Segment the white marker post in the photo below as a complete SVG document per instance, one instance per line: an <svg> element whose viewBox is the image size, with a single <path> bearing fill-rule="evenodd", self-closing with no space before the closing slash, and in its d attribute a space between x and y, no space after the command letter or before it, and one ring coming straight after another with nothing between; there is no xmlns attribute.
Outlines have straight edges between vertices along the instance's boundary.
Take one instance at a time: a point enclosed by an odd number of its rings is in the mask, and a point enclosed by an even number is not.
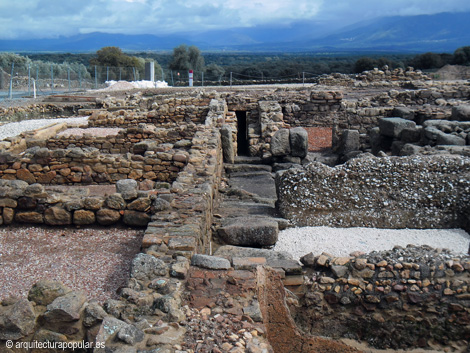
<svg viewBox="0 0 470 353"><path fill-rule="evenodd" d="M193 85L193 70L189 70L189 87L192 87Z"/></svg>

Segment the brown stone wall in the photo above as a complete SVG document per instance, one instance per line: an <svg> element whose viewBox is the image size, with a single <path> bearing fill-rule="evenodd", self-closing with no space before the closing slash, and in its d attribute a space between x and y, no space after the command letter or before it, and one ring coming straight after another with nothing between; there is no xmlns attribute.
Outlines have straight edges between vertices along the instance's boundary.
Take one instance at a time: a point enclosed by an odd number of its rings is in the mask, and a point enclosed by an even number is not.
<svg viewBox="0 0 470 353"><path fill-rule="evenodd" d="M374 252L366 255L336 258L326 254L315 256L309 254L301 260L315 273L307 285L307 292L301 301L301 305L295 309L294 317L301 328L314 335L324 335L335 338L346 337L368 342L378 348L408 349L414 347L428 347L433 344L448 346L470 338L470 256L451 254L442 250L435 250L426 246L420 247L409 246L405 249L398 247L386 252Z"/></svg>
<svg viewBox="0 0 470 353"><path fill-rule="evenodd" d="M137 127L130 127L121 131L115 136L98 137L94 136L57 136L46 141L46 147L50 149L67 149L71 144L74 147L93 147L98 149L103 153L111 153L122 154L132 152L134 144L147 140L152 140L159 144L171 143L172 144L184 139L192 139L196 129L196 125L192 124L187 124L180 126L175 126L175 124L164 124L159 126L158 129L152 129ZM29 142L29 146L34 145L34 142Z"/></svg>
<svg viewBox="0 0 470 353"><path fill-rule="evenodd" d="M264 323L267 329L267 337L275 353L351 353L359 351L339 342L323 338L310 336L298 328L292 318L289 310L286 304L284 286L279 275L275 270L268 268L262 268L260 265L257 272L258 298Z"/></svg>
<svg viewBox="0 0 470 353"><path fill-rule="evenodd" d="M184 150L163 150L146 156L134 155L124 155L102 154L96 149L78 148L51 150L41 148L20 156L7 153L0 154L0 179L9 180L23 180L30 184L36 183L45 184L108 184L123 179L170 181L175 180L179 172L186 164L188 160L188 152Z"/></svg>
<svg viewBox="0 0 470 353"><path fill-rule="evenodd" d="M89 127L96 127L105 126L124 127L135 126L141 123L149 123L158 125L169 122L178 123L184 122L203 123L209 110L209 104L211 101L211 97L191 97L185 98L164 97L160 98L153 98L145 102L149 109L138 110L127 110L123 109L112 112L103 110L94 112L89 119Z"/></svg>
<svg viewBox="0 0 470 353"><path fill-rule="evenodd" d="M29 184L20 180L0 180L0 225L9 225L13 223L42 224L54 226L64 226L71 225L86 226L95 224L106 225L121 223L131 226L145 227L150 221L151 215L156 212L158 208L154 203L157 194L166 190L156 190L153 184L146 183L146 188L152 191L137 191L138 184L133 181L134 189L125 193L113 193L109 195L87 195L77 189L75 194L73 190L67 193L59 190L47 190L40 184Z"/></svg>

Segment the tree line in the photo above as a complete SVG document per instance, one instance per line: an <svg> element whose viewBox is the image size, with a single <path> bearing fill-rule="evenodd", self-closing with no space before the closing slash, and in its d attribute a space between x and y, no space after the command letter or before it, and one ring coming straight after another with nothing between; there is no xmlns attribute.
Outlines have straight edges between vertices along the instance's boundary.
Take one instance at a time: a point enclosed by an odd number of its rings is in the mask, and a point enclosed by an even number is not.
<svg viewBox="0 0 470 353"><path fill-rule="evenodd" d="M155 65L155 73L160 74L169 80L168 74L182 73L182 77L189 70L194 70L196 76L203 75L208 80L218 80L227 79L231 72L234 79L255 80L281 80L287 78L300 78L304 75L308 76L335 73L351 74L382 67L387 64L391 69L412 66L417 69L428 70L438 69L448 64L459 65L470 65L470 46L458 48L454 53L425 53L416 55L404 54L394 54L380 55L374 54L364 55L331 53L333 54L309 53L302 54L284 53L202 53L199 48L182 44L169 53L136 52L132 55L125 53L118 47L105 47L92 54L50 53L35 53L24 56L8 53L0 53L0 67L5 71L10 67L12 62L19 66L35 65L40 74L50 72L51 68L59 74L71 68L76 72L83 72L85 76L93 76L94 67L134 68L134 77L143 78L145 63L153 61ZM115 71L110 79L118 79Z"/></svg>

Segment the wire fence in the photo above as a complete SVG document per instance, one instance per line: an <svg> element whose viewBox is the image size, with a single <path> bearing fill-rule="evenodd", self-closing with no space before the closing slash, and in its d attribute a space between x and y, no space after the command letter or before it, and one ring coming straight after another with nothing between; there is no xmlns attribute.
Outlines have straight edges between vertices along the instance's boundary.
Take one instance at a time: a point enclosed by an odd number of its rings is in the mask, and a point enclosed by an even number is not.
<svg viewBox="0 0 470 353"><path fill-rule="evenodd" d="M106 81L115 80L137 81L142 79L142 75L140 71L132 67L111 67L93 66L87 69L82 65L74 68L56 64L44 65L15 65L13 62L9 68L0 67L0 99L10 99L28 97L34 97L44 95L59 94L97 89L106 87Z"/></svg>
<svg viewBox="0 0 470 353"><path fill-rule="evenodd" d="M134 67L86 66L80 65L51 64L43 63L39 65L20 65L12 63L10 67L0 67L0 100L40 96L45 95L63 94L103 88L107 87L109 81L140 81L145 79L145 73ZM316 83L319 75L306 72L300 72L278 77L268 77L262 73L250 74L231 72L224 72L204 71L194 72L191 80L188 71L178 71L159 68L154 73L153 81L162 81L167 82L169 86L227 86L238 85L288 83Z"/></svg>

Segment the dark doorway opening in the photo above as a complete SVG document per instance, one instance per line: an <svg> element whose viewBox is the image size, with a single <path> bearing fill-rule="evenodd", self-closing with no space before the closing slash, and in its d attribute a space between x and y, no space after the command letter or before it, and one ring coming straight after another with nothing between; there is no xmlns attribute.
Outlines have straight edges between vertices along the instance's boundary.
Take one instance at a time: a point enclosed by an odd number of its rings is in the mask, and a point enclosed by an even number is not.
<svg viewBox="0 0 470 353"><path fill-rule="evenodd" d="M248 128L247 121L247 116L246 111L236 111L237 123L237 154L241 156L249 156Z"/></svg>

